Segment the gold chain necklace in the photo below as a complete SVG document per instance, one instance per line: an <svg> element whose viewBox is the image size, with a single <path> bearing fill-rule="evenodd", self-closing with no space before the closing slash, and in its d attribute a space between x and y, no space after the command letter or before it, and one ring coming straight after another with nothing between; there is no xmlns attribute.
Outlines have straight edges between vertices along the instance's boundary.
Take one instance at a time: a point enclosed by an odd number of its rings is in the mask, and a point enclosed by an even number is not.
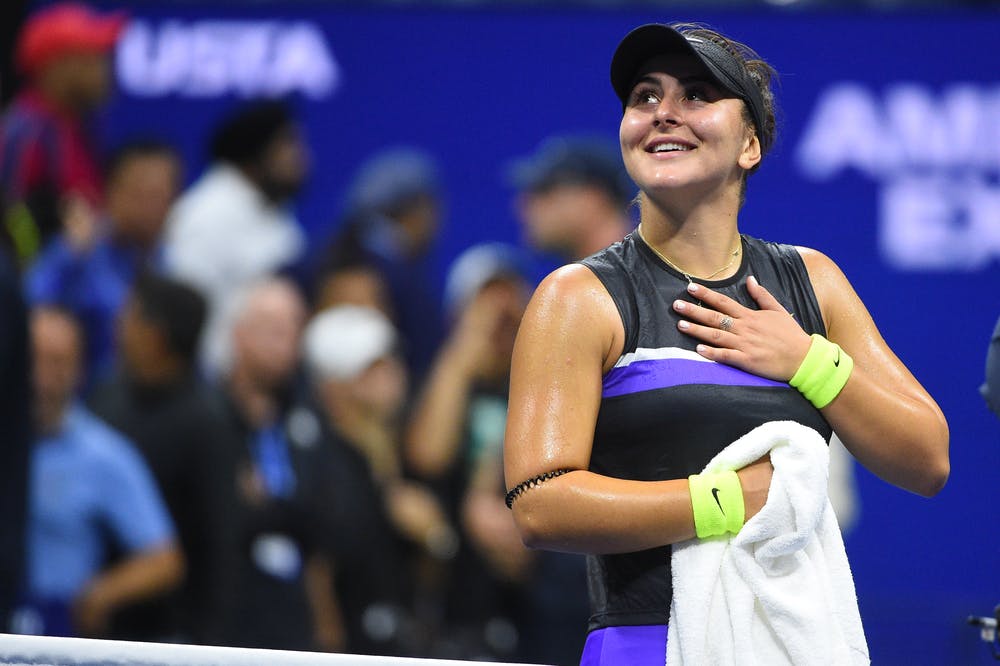
<svg viewBox="0 0 1000 666"><path fill-rule="evenodd" d="M680 273L687 279L689 283L693 283L693 277L697 277L686 271L673 262L655 248L645 237L641 229L641 223L637 228L637 232L645 244L661 259L668 265ZM699 280L705 281L709 281L715 276L731 267L739 256L741 251L741 245L738 245L732 253L730 261L724 266L709 275L705 277L698 277Z"/></svg>

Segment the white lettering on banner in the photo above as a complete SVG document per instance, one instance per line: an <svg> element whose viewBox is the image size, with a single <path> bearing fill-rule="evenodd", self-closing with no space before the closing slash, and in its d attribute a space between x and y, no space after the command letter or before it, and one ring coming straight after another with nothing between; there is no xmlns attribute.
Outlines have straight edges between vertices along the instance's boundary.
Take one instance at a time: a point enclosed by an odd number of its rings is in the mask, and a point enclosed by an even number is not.
<svg viewBox="0 0 1000 666"><path fill-rule="evenodd" d="M882 253L893 266L903 269L962 269L973 270L985 267L994 257L1000 256L1000 188L980 181L957 182L950 178L937 176L921 177L904 176L890 181L882 187L880 207L881 219L879 241Z"/></svg>
<svg viewBox="0 0 1000 666"><path fill-rule="evenodd" d="M132 20L117 47L116 67L119 83L124 91L135 96L152 97L173 94L188 97L213 97L230 94L242 97L271 96L298 93L316 99L329 97L340 84L340 69L319 28L310 22L207 20L187 23L173 20L155 26L146 21Z"/></svg>
<svg viewBox="0 0 1000 666"><path fill-rule="evenodd" d="M888 87L882 96L858 83L837 83L822 93L796 151L797 164L805 178L825 182L850 169L881 183L878 212L880 249L887 262L901 270L977 270L1000 257L1000 122L1000 87L956 83L938 94L925 85L906 83Z"/></svg>

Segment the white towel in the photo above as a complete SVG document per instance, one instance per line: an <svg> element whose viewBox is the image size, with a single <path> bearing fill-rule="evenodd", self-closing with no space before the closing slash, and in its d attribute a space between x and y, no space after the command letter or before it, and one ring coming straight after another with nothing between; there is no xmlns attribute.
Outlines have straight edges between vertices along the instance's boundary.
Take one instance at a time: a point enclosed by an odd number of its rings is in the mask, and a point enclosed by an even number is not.
<svg viewBox="0 0 1000 666"><path fill-rule="evenodd" d="M765 506L735 536L675 543L672 550L673 596L669 620L666 662L668 666L754 665L867 664L871 663L858 609L854 584L840 531L827 495L828 451L826 443L817 431L792 421L766 422L727 447L706 466L705 472L739 469L770 452L774 472Z"/></svg>

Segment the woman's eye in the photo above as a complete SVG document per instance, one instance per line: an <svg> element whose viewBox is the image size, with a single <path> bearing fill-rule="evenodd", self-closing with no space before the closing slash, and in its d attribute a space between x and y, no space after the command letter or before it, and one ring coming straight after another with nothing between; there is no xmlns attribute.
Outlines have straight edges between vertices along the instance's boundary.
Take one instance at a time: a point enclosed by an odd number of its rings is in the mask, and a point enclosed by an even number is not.
<svg viewBox="0 0 1000 666"><path fill-rule="evenodd" d="M655 104L659 103L659 96L653 89L639 89L633 95L633 104Z"/></svg>
<svg viewBox="0 0 1000 666"><path fill-rule="evenodd" d="M694 85L687 88L684 94L684 99L690 101L697 101L712 102L719 99L719 93L717 89L710 85Z"/></svg>

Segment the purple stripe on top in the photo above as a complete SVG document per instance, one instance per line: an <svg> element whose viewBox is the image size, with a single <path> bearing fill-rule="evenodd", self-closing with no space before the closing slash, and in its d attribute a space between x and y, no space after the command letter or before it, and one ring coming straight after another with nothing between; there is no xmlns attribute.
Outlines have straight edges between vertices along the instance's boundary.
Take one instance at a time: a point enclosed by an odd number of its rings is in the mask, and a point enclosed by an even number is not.
<svg viewBox="0 0 1000 666"><path fill-rule="evenodd" d="M592 631L587 637L579 666L662 666L666 659L667 625L644 625L642 626L612 626Z"/></svg>
<svg viewBox="0 0 1000 666"><path fill-rule="evenodd" d="M788 384L757 376L736 368L718 363L679 358L636 360L626 366L613 368L605 377L603 383L603 397L607 398L644 391L690 384L709 384L735 386L781 387L788 388Z"/></svg>

